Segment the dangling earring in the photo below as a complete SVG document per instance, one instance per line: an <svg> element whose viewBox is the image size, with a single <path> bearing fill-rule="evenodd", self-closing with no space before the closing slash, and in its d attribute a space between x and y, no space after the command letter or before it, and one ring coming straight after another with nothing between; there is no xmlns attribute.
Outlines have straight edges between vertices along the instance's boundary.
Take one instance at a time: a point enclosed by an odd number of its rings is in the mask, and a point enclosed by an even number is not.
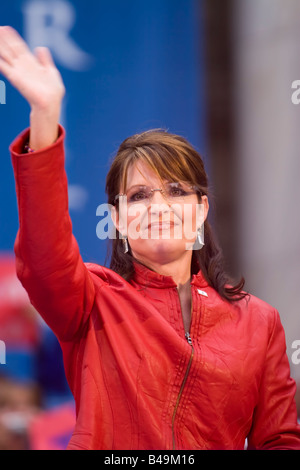
<svg viewBox="0 0 300 470"><path fill-rule="evenodd" d="M128 245L128 241L127 236L126 236L122 238L123 242L124 254L126 254L127 253L129 249Z"/></svg>
<svg viewBox="0 0 300 470"><path fill-rule="evenodd" d="M196 242L197 246L196 249L201 249L205 245L204 240L204 223L198 228L197 233L197 238Z"/></svg>

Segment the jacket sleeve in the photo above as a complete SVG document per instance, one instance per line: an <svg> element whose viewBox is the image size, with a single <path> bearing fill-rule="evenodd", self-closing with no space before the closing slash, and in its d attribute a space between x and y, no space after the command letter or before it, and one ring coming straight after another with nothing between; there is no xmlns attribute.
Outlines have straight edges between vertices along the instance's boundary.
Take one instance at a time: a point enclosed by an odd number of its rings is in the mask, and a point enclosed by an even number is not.
<svg viewBox="0 0 300 470"><path fill-rule="evenodd" d="M296 384L290 376L290 369L286 349L285 335L278 312L274 309L274 320L269 341L260 388L259 401L254 412L252 429L248 437L248 449L276 450L300 450L300 427L297 423L297 413L295 401Z"/></svg>
<svg viewBox="0 0 300 470"><path fill-rule="evenodd" d="M64 145L65 131L60 125L58 140L50 146L30 154L22 154L24 145L28 140L30 130L28 129L18 136L11 145L10 149L15 179L19 218L19 228L15 243L16 265L17 275L27 292L31 302L60 340L68 341L74 337L86 321L91 310L94 300L94 285L90 275L81 257L77 243L72 233L72 225L68 210L67 179L64 166Z"/></svg>

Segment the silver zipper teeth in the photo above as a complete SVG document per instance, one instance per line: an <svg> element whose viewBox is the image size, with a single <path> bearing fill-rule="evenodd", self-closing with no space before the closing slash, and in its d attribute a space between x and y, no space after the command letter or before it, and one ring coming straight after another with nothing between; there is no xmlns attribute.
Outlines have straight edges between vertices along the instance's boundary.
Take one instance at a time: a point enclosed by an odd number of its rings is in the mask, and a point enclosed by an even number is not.
<svg viewBox="0 0 300 470"><path fill-rule="evenodd" d="M173 450L177 449L176 448L175 437L174 427L177 411L183 391L188 377L192 362L194 354L194 350L192 342L192 340L188 331L185 335L185 337L188 343L191 347L191 353L189 361L180 389L175 406L172 418L172 432Z"/></svg>

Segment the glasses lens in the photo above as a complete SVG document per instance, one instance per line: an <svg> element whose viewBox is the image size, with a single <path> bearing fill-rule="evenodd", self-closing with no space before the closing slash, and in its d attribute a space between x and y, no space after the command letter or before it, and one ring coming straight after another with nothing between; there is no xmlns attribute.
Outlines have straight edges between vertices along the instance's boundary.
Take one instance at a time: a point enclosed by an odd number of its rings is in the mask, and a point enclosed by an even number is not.
<svg viewBox="0 0 300 470"><path fill-rule="evenodd" d="M151 196L151 188L147 186L143 186L142 185L138 186L134 186L128 190L127 194L127 202L131 204L138 203L143 203L148 204L150 200Z"/></svg>
<svg viewBox="0 0 300 470"><path fill-rule="evenodd" d="M169 182L162 187L162 193L165 198L166 199L171 202L177 202L185 200L186 197L196 193L196 190L187 183L179 182ZM148 186L144 185L135 185L128 189L126 195L128 204L134 204L138 203L149 204L152 198L154 191L158 191L161 189L152 189Z"/></svg>
<svg viewBox="0 0 300 470"><path fill-rule="evenodd" d="M180 182L170 182L172 183L168 183L164 189L167 198L172 201L180 201L185 199L186 197L192 195L190 194L195 194L195 191L188 184Z"/></svg>

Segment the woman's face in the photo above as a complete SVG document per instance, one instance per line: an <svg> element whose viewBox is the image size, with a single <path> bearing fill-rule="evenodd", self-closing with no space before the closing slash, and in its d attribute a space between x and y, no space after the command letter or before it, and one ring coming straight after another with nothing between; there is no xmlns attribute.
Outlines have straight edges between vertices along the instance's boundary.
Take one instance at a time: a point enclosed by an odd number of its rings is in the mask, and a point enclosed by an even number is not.
<svg viewBox="0 0 300 470"><path fill-rule="evenodd" d="M200 201L196 192L189 184L182 182L168 184L167 180L162 182L149 166L142 162L138 162L129 167L127 177L127 187L125 192L121 187L119 193L125 193L126 197L119 198L119 213L116 212L115 223L120 233L127 237L133 256L143 262L155 262L164 263L173 261L180 258L184 255L191 257L192 249L197 237L197 229L201 227L207 217L208 207L207 197L203 196ZM157 189L164 189L163 193ZM149 191L154 188L157 191Z"/></svg>

